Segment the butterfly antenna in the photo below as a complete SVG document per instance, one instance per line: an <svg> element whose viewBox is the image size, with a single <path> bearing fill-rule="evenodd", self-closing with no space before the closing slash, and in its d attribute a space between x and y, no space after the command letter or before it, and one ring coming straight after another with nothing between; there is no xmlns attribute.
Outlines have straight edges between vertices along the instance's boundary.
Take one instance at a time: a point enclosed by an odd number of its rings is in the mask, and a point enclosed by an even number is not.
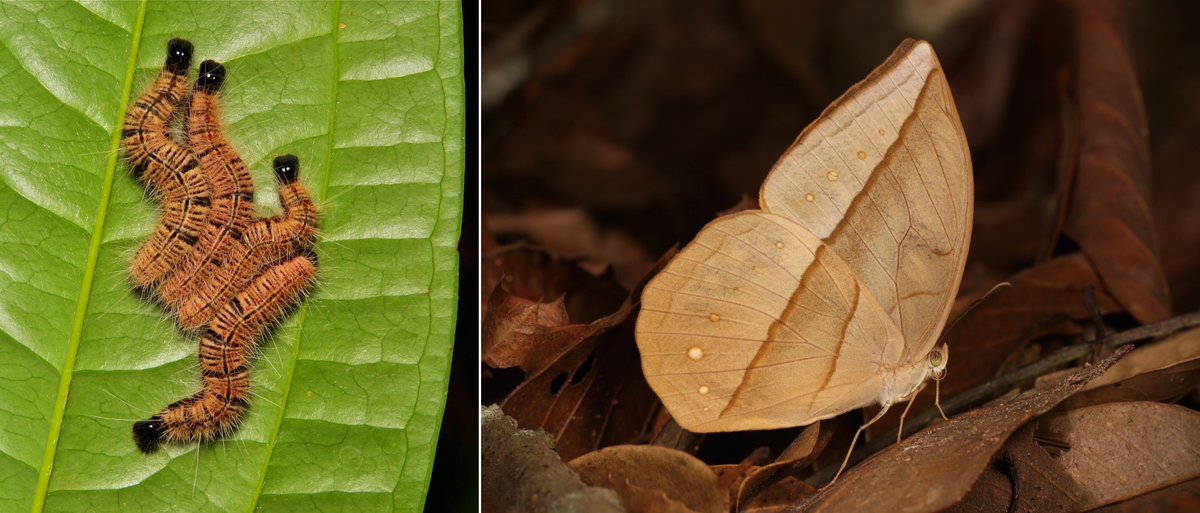
<svg viewBox="0 0 1200 513"><path fill-rule="evenodd" d="M986 293L981 297L973 302L967 309L955 318L951 324L944 329L935 344L935 346L943 340L953 329L960 322L977 307L990 298L995 292L1004 287L1009 287L1013 284L1009 282L1000 282L995 285Z"/></svg>

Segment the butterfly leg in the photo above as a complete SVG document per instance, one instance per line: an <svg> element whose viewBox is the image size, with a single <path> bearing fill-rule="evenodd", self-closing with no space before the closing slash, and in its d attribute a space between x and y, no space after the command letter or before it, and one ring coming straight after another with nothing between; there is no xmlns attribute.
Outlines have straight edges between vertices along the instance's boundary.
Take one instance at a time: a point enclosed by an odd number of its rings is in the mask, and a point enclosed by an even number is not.
<svg viewBox="0 0 1200 513"><path fill-rule="evenodd" d="M847 465L856 443L859 436L864 430L877 421L887 412L891 405L892 404L883 404L881 411L866 423L858 428L855 434L851 444L843 461L838 471L830 482L824 486L829 486L836 482L841 473L843 472Z"/></svg>
<svg viewBox="0 0 1200 513"><path fill-rule="evenodd" d="M901 443L903 431L904 421L917 395L924 389L925 385L923 383L918 389L911 394L906 406L901 415L897 435L897 444Z"/></svg>
<svg viewBox="0 0 1200 513"><path fill-rule="evenodd" d="M949 420L945 413L940 404L940 379L935 379L935 404L941 416L945 420Z"/></svg>

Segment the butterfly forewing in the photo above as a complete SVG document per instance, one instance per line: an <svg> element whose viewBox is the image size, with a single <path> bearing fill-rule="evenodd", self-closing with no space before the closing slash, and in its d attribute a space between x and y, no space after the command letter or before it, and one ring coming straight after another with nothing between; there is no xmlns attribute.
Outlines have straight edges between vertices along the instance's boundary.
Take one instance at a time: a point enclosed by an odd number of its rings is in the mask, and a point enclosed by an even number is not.
<svg viewBox="0 0 1200 513"><path fill-rule="evenodd" d="M906 346L898 365L924 358L935 343L956 296L970 238L973 190L970 160L963 131L944 76L929 44L911 41L900 46L886 62L837 101L798 138L765 181L760 194L762 209L788 217L810 229L847 261L905 336Z"/></svg>

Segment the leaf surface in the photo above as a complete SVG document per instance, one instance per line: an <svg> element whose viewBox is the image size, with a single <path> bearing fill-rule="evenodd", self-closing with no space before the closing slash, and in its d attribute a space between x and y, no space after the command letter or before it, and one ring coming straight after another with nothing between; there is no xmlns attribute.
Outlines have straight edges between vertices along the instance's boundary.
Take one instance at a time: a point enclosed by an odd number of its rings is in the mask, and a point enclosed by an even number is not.
<svg viewBox="0 0 1200 513"><path fill-rule="evenodd" d="M461 16L458 2L289 2L0 3L0 205L0 511L421 511L445 399L455 315L464 164L464 112ZM223 106L228 135L254 173L260 213L279 208L269 163L276 154L295 153L301 160L301 177L322 207L319 286L311 298L268 339L252 369L254 402L245 424L232 438L206 447L175 446L146 457L132 445L130 426L198 388L195 341L184 337L156 306L138 297L125 280L128 260L156 221L157 212L119 158L118 139L123 112L157 73L170 37L183 37L195 43L195 60L216 59L228 67Z"/></svg>

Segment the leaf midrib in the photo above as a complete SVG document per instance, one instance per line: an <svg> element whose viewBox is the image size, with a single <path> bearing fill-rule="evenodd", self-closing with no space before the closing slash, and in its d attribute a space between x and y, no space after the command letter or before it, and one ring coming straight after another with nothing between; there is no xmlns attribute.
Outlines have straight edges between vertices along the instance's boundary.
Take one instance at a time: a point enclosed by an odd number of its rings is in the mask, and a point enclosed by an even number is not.
<svg viewBox="0 0 1200 513"><path fill-rule="evenodd" d="M143 26L146 12L147 0L140 0L137 17L131 35L131 43L122 95L110 141L109 156L102 185L97 214L89 246L80 293L64 362L61 370L59 384L42 464L40 469L32 507L32 513L42 513L48 493L49 484L71 384L77 351L80 343L102 241L119 152L121 127L126 112L136 70Z"/></svg>

